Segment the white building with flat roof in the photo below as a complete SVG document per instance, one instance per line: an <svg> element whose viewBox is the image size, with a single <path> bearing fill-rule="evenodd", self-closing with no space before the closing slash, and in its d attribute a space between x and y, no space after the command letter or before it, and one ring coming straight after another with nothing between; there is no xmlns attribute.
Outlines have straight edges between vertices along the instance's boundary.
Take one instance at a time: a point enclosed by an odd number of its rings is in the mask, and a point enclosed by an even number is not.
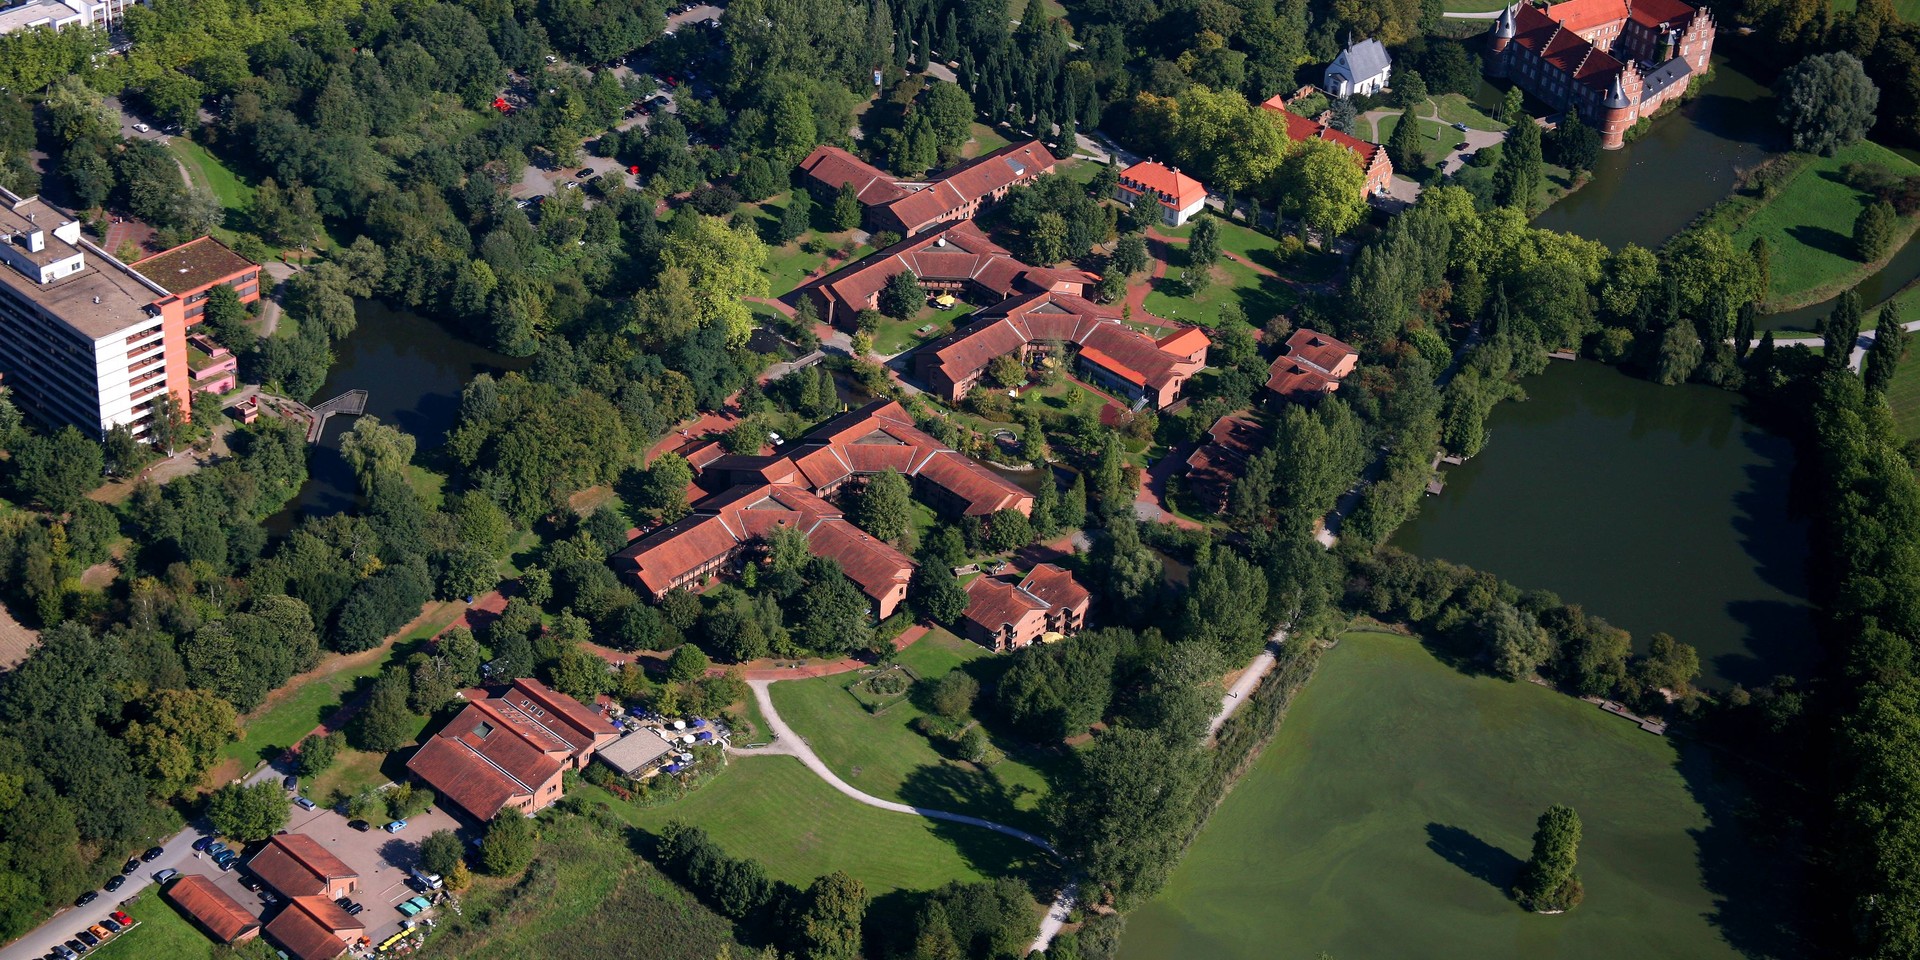
<svg viewBox="0 0 1920 960"><path fill-rule="evenodd" d="M0 34L38 27L45 27L58 30L73 26L108 28L119 23L130 0L27 0L0 10Z"/></svg>

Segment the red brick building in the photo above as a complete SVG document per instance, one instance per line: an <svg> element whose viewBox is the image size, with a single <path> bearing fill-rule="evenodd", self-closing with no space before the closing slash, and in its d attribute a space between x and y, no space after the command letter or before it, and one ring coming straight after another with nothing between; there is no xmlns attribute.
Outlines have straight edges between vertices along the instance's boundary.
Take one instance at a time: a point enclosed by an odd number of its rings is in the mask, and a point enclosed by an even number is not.
<svg viewBox="0 0 1920 960"><path fill-rule="evenodd" d="M968 638L999 653L1022 648L1049 634L1070 634L1081 629L1092 597L1068 571L1053 564L1038 564L1019 581L982 576L967 584L969 604L962 620Z"/></svg>
<svg viewBox="0 0 1920 960"><path fill-rule="evenodd" d="M1380 145L1354 137L1313 119L1300 116L1286 109L1287 98L1277 94L1262 103L1262 109L1277 115L1283 122L1285 134L1290 141L1323 140L1344 148L1361 168L1365 177L1363 191L1367 196L1383 195L1390 191L1393 167L1385 149Z"/></svg>
<svg viewBox="0 0 1920 960"><path fill-rule="evenodd" d="M1305 403L1312 403L1339 389L1340 383L1357 367L1358 353L1352 347L1327 335L1303 328L1295 331L1288 339L1285 352L1271 364L1267 389L1279 399Z"/></svg>
<svg viewBox="0 0 1920 960"><path fill-rule="evenodd" d="M1604 149L1620 149L1631 126L1685 93L1691 79L1707 73L1718 28L1710 12L1678 0L1569 0L1542 8L1519 2L1503 11L1489 33L1489 74L1509 78L1529 93L1563 111L1574 110L1598 132Z"/></svg>
<svg viewBox="0 0 1920 960"><path fill-rule="evenodd" d="M1025 490L919 429L898 401L877 400L816 427L781 454L773 457L727 456L712 461L701 472L701 481L710 489L741 484L793 484L823 496L831 496L850 480L891 469L913 481L917 495L950 516L988 516L1004 508L1030 514L1034 497Z"/></svg>
<svg viewBox="0 0 1920 960"><path fill-rule="evenodd" d="M291 899L265 928L266 935L294 960L333 960L366 935L366 927L332 900L323 896L299 896Z"/></svg>
<svg viewBox="0 0 1920 960"><path fill-rule="evenodd" d="M801 169L815 192L825 198L837 194L843 184L852 186L866 210L867 226L873 230L892 230L908 238L948 221L972 219L983 207L1003 199L1009 190L1052 171L1057 161L1037 139L1009 145L963 163L922 184L895 179L840 148L821 144L801 162Z"/></svg>
<svg viewBox="0 0 1920 960"><path fill-rule="evenodd" d="M1205 367L1210 341L1198 328L1183 328L1157 341L1122 324L1119 310L1074 295L1046 292L1018 296L975 314L968 326L922 347L915 355L916 373L938 396L950 403L963 399L981 380L994 357L1013 354L1030 364L1050 350L1051 344L1074 345L1080 372L1101 387L1156 408L1164 408L1179 398L1188 379Z"/></svg>
<svg viewBox="0 0 1920 960"><path fill-rule="evenodd" d="M254 854L247 864L249 870L283 897L319 896L328 899L353 895L359 888L357 873L317 841L305 834L282 833L271 837L263 848Z"/></svg>
<svg viewBox="0 0 1920 960"><path fill-rule="evenodd" d="M802 285L796 294L813 300L821 320L852 332L859 311L878 308L878 298L888 281L901 272L911 272L931 294L949 293L973 302L996 302L1021 293L1049 291L1081 295L1098 277L1081 271L1031 267L1015 259L1010 252L994 243L972 221L959 221L907 239L887 249L868 256L828 276Z"/></svg>
<svg viewBox="0 0 1920 960"><path fill-rule="evenodd" d="M1193 452L1187 460L1186 487L1191 496L1207 509L1218 515L1226 512L1231 484L1245 474L1248 459L1269 441L1271 433L1266 426L1249 414L1232 414L1221 417L1209 430L1209 440Z"/></svg>
<svg viewBox="0 0 1920 960"><path fill-rule="evenodd" d="M532 678L520 678L499 696L475 700L417 750L406 766L447 801L481 821L488 821L509 805L530 816L562 798L562 773L583 768L598 748L618 738L620 732L601 715Z"/></svg>
<svg viewBox="0 0 1920 960"><path fill-rule="evenodd" d="M674 589L697 586L713 576L728 573L781 529L797 529L805 535L811 554L836 561L849 579L872 601L876 618L889 617L904 600L915 564L901 552L846 521L837 507L800 485L789 483L741 484L699 502L692 515L632 543L613 557L615 571L634 579L656 603Z"/></svg>

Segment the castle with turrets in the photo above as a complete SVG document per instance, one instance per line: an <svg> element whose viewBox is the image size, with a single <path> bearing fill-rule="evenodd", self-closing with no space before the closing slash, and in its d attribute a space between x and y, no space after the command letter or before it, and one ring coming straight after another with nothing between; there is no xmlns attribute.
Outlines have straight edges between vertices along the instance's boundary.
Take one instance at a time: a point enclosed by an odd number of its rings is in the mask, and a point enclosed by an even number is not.
<svg viewBox="0 0 1920 960"><path fill-rule="evenodd" d="M1627 132L1637 121L1684 94L1690 80L1709 71L1716 26L1710 12L1676 0L1569 0L1541 8L1521 1L1503 11L1490 31L1490 75L1509 78L1527 92L1561 110L1574 110L1599 133L1604 149L1619 149Z"/></svg>

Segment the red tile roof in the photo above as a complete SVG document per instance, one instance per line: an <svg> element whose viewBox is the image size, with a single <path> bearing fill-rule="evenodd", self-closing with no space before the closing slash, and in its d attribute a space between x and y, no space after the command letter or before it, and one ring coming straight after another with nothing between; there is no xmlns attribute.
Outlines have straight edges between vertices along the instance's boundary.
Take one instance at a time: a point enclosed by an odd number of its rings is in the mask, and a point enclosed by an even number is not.
<svg viewBox="0 0 1920 960"><path fill-rule="evenodd" d="M1358 351L1351 346L1330 336L1305 328L1299 328L1291 334L1286 344L1287 355L1330 373L1338 373L1339 367L1358 357Z"/></svg>
<svg viewBox="0 0 1920 960"><path fill-rule="evenodd" d="M250 859L247 868L284 897L298 897L326 893L329 881L358 877L357 873L317 841L303 834L283 833L271 837L265 846Z"/></svg>
<svg viewBox="0 0 1920 960"><path fill-rule="evenodd" d="M1634 0L1631 6L1631 18L1637 23L1650 28L1680 25L1675 21L1691 21L1692 17L1698 12L1696 8L1680 0Z"/></svg>
<svg viewBox="0 0 1920 960"><path fill-rule="evenodd" d="M1037 139L1006 146L951 169L930 182L927 187L885 204L888 213L910 231L950 217L951 212L980 201L1013 184L1034 178L1052 169L1057 161Z"/></svg>
<svg viewBox="0 0 1920 960"><path fill-rule="evenodd" d="M1177 356L1189 356L1201 350L1209 348L1211 344L1210 339L1197 327L1187 327L1156 341L1156 346L1166 353Z"/></svg>
<svg viewBox="0 0 1920 960"><path fill-rule="evenodd" d="M1120 174L1121 184L1131 187L1140 187L1153 192L1160 197L1162 203L1176 210L1184 209L1192 203L1204 199L1206 190L1200 181L1177 170L1152 161L1144 161L1125 168Z"/></svg>
<svg viewBox="0 0 1920 960"><path fill-rule="evenodd" d="M346 950L349 943L365 935L366 925L349 915L330 899L319 896L301 896L293 898L265 928L266 934L297 960L333 960Z"/></svg>
<svg viewBox="0 0 1920 960"><path fill-rule="evenodd" d="M966 585L970 603L963 617L990 631L998 631L1003 624L1018 625L1032 617L1044 616L1047 611L1062 608L1073 611L1076 617L1082 615L1090 604L1091 595L1067 570L1051 564L1038 564L1018 583L994 577L980 577Z"/></svg>
<svg viewBox="0 0 1920 960"><path fill-rule="evenodd" d="M1263 109L1279 115L1284 121L1284 130L1289 140L1296 141L1319 139L1341 146L1353 154L1363 170L1371 166L1377 153L1383 149L1380 145L1357 138L1309 118L1303 117L1286 110L1284 96L1276 95L1261 104Z"/></svg>
<svg viewBox="0 0 1920 960"><path fill-rule="evenodd" d="M1267 388L1284 397L1300 397L1329 393L1337 389L1346 374L1342 368L1349 367L1358 354L1352 347L1334 338L1302 327L1291 335L1287 343L1287 352L1275 360L1271 367Z"/></svg>
<svg viewBox="0 0 1920 960"><path fill-rule="evenodd" d="M1222 416L1209 430L1209 441L1189 455L1186 479L1189 489L1216 511L1224 511L1227 505L1228 492L1233 481L1245 474L1247 460L1253 453L1267 444L1270 434L1264 425L1247 414Z"/></svg>
<svg viewBox="0 0 1920 960"><path fill-rule="evenodd" d="M261 921L247 907L220 888L209 878L196 874L186 874L165 889L165 896L182 909L206 931L221 943L231 943L259 927Z"/></svg>
<svg viewBox="0 0 1920 960"><path fill-rule="evenodd" d="M1583 32L1608 24L1625 21L1629 14L1629 6L1626 0L1567 0L1549 6L1545 12L1548 17L1562 24L1569 30Z"/></svg>
<svg viewBox="0 0 1920 960"><path fill-rule="evenodd" d="M1160 341L1177 345L1178 353L1163 349L1156 341L1121 324L1115 310L1071 294L1040 292L1016 297L979 312L968 326L922 348L921 369L938 369L950 382L971 380L995 357L1016 352L1029 343L1056 340L1078 344L1081 357L1136 385L1161 387L1178 373L1174 368L1210 342L1198 329L1182 330Z"/></svg>
<svg viewBox="0 0 1920 960"><path fill-rule="evenodd" d="M817 147L802 161L800 168L807 176L836 191L843 185L852 184L858 199L865 205L885 204L906 196L908 191L898 186L892 177L839 147L824 144Z"/></svg>
<svg viewBox="0 0 1920 960"><path fill-rule="evenodd" d="M459 714L418 749L406 766L442 796L481 820L489 820L515 798L532 797L573 759L584 757L616 735L610 724L570 698L549 689L537 681L520 680L500 696L473 700Z"/></svg>
<svg viewBox="0 0 1920 960"><path fill-rule="evenodd" d="M837 561L845 574L878 604L885 606L897 587L909 579L915 564L893 546L874 538L845 520L837 507L802 486L791 484L740 484L695 504L696 525L677 524L630 545L617 556L629 561L651 589L655 583L670 583L756 540L764 540L783 528L797 529L806 534L811 553Z"/></svg>
<svg viewBox="0 0 1920 960"><path fill-rule="evenodd" d="M1624 65L1539 9L1523 3L1517 7L1515 18L1515 35L1511 42L1553 68L1589 86L1603 89L1610 85L1612 78L1624 69Z"/></svg>

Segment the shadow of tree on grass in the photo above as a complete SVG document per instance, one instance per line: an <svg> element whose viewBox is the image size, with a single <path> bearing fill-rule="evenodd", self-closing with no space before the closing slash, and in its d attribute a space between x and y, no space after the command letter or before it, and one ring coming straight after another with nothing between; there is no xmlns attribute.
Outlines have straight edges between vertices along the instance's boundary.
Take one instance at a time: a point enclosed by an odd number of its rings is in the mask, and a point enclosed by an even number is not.
<svg viewBox="0 0 1920 960"><path fill-rule="evenodd" d="M1463 828L1431 822L1426 825L1429 849L1470 875L1491 885L1506 896L1519 875L1523 861L1504 850L1490 844Z"/></svg>

